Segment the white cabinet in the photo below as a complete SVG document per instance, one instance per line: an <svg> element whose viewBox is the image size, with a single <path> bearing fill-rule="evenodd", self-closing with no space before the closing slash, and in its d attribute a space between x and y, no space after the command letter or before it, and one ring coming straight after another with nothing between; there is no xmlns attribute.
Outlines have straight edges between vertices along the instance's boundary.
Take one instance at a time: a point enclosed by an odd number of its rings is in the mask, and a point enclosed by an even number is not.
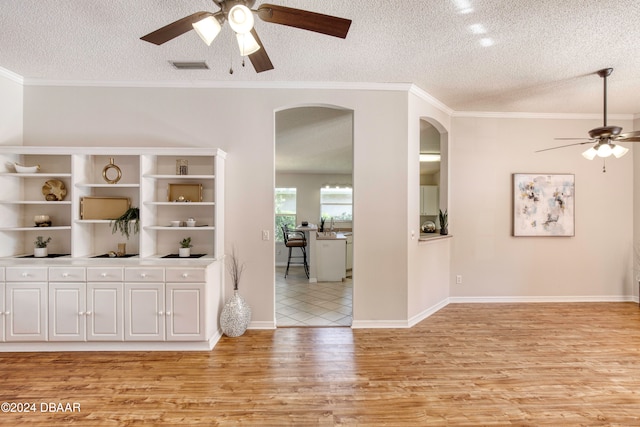
<svg viewBox="0 0 640 427"><path fill-rule="evenodd" d="M5 341L45 341L47 337L47 267L7 267L5 271L6 280L5 289Z"/></svg>
<svg viewBox="0 0 640 427"><path fill-rule="evenodd" d="M346 277L346 238L340 238L338 239L317 239L316 244L317 281L340 281Z"/></svg>
<svg viewBox="0 0 640 427"><path fill-rule="evenodd" d="M437 216L439 212L439 187L434 185L425 185L421 187L420 202L420 215L427 216Z"/></svg>
<svg viewBox="0 0 640 427"><path fill-rule="evenodd" d="M49 341L121 341L123 337L122 301L123 283L101 282L49 282Z"/></svg>
<svg viewBox="0 0 640 427"><path fill-rule="evenodd" d="M204 269L186 268L167 268L167 279L174 282L162 283L147 283L156 279L164 279L150 270L128 269L125 273L127 280L139 280L139 283L125 282L125 340L154 341L162 340L173 341L200 341L206 339L205 320L205 297Z"/></svg>

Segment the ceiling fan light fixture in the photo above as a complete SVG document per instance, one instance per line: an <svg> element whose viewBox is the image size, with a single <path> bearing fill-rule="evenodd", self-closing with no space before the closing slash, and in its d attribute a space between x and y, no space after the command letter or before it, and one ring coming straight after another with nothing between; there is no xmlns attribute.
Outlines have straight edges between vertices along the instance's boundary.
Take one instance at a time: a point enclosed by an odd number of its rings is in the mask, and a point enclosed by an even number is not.
<svg viewBox="0 0 640 427"><path fill-rule="evenodd" d="M612 154L617 158L619 158L625 155L629 150L628 148L619 145L615 145L612 150Z"/></svg>
<svg viewBox="0 0 640 427"><path fill-rule="evenodd" d="M232 7L229 11L228 16L229 24L233 30L237 33L242 34L248 33L253 28L254 24L254 19L253 14L249 8L243 5L239 4Z"/></svg>
<svg viewBox="0 0 640 427"><path fill-rule="evenodd" d="M236 35L241 56L246 56L250 55L254 53L260 49L260 45L258 44L256 40L250 32L242 34L237 32Z"/></svg>
<svg viewBox="0 0 640 427"><path fill-rule="evenodd" d="M221 30L221 26L217 19L212 16L208 16L208 17L201 20L192 24L195 31L209 47Z"/></svg>
<svg viewBox="0 0 640 427"><path fill-rule="evenodd" d="M597 152L597 156L603 158L605 158L611 156L613 151L611 145L607 144L603 144L598 147Z"/></svg>
<svg viewBox="0 0 640 427"><path fill-rule="evenodd" d="M593 160L596 156L598 152L594 147L592 147L582 153L582 156L586 158L588 160Z"/></svg>

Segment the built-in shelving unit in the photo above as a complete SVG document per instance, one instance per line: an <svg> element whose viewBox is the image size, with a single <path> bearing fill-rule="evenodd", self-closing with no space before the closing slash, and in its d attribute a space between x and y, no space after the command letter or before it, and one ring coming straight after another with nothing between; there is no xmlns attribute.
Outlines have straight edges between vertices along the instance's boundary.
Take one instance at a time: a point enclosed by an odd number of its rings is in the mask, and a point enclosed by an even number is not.
<svg viewBox="0 0 640 427"><path fill-rule="evenodd" d="M192 237L193 252L215 260L222 255L224 166L225 152L216 149L180 148L158 148L36 147L22 146L18 147L0 147L0 184L3 189L0 200L0 257L21 257L32 253L34 240L39 235L52 237L49 252L66 254L72 258L91 258L117 250L119 243L126 243L127 253L146 259L157 258L176 253L181 239ZM131 206L140 208L140 232L127 238L112 230L110 219L86 219L81 216L81 202L85 198L127 198ZM56 201L46 200L42 186L49 180L61 181L67 192L63 200ZM202 200L169 200L170 188L201 189ZM103 174L103 169L112 162L122 171L117 183L108 183ZM25 166L41 165L38 173L17 173L12 165L16 162ZM35 227L34 215L49 215L52 223L50 227ZM196 227L172 226L172 220L185 222L189 217L196 220ZM176 164L181 159L186 166L178 172Z"/></svg>

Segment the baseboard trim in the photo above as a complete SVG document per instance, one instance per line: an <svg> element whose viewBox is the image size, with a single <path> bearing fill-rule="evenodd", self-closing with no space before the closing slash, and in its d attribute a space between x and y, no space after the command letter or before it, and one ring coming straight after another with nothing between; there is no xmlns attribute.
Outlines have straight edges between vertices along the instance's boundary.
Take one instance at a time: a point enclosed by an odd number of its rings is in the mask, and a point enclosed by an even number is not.
<svg viewBox="0 0 640 427"><path fill-rule="evenodd" d="M599 296L517 296L487 297L449 297L450 303L545 303L543 302L552 303L585 302L637 302L637 298L630 296Z"/></svg>
<svg viewBox="0 0 640 427"><path fill-rule="evenodd" d="M447 298L433 306L410 318L408 322L410 328L434 314L449 304L449 298Z"/></svg>
<svg viewBox="0 0 640 427"><path fill-rule="evenodd" d="M272 329L276 329L276 326L274 321L251 321L248 327L248 329L264 330Z"/></svg>

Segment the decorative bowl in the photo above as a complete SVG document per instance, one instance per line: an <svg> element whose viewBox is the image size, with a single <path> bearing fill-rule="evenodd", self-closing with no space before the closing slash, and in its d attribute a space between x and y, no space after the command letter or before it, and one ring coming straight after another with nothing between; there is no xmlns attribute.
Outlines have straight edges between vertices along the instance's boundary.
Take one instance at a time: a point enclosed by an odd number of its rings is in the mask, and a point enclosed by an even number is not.
<svg viewBox="0 0 640 427"><path fill-rule="evenodd" d="M24 166L17 163L14 163L14 167L17 173L35 173L39 171L40 169L40 165L30 166Z"/></svg>

